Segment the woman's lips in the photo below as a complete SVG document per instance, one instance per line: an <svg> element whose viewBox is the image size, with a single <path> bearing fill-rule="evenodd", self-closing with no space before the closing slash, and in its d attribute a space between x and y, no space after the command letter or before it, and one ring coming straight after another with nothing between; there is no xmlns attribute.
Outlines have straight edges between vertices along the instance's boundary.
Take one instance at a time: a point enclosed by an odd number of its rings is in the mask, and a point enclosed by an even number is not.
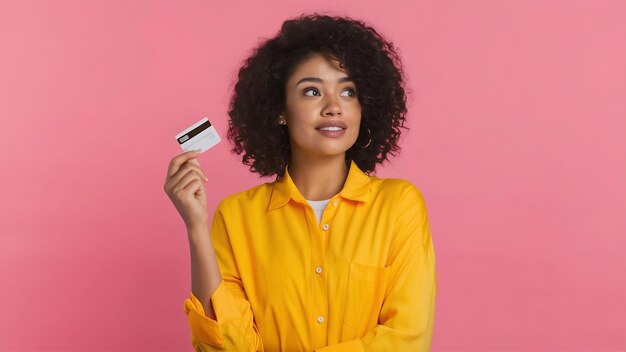
<svg viewBox="0 0 626 352"><path fill-rule="evenodd" d="M318 132L327 137L332 138L337 138L343 136L345 133L345 129L337 130L327 130L317 129Z"/></svg>

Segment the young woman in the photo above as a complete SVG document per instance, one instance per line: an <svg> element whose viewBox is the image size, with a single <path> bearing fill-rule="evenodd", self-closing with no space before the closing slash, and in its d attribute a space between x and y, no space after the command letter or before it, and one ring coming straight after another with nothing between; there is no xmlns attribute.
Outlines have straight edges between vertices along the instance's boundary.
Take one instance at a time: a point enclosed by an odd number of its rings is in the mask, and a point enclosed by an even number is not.
<svg viewBox="0 0 626 352"><path fill-rule="evenodd" d="M400 128L405 128L406 100L401 63L393 45L359 20L314 14L283 22L280 33L258 46L240 70L231 103L228 137L250 170L264 176L276 176L276 180L227 197L219 203L209 229L204 172L192 151L171 159L164 188L187 225L191 256L192 284L190 297L183 302L192 332L192 344L197 351L227 350L232 351L428 351L433 330L436 287L434 251L425 203L421 192L407 180L370 177L376 166L399 150Z"/></svg>

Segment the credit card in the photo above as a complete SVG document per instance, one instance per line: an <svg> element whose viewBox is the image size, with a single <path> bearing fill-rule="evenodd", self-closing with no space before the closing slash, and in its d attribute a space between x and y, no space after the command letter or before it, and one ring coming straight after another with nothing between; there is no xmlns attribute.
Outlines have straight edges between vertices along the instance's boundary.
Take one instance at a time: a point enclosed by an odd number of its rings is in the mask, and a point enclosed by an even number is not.
<svg viewBox="0 0 626 352"><path fill-rule="evenodd" d="M219 143L221 140L214 127L213 127L206 116L204 118L183 131L175 137L180 146L185 152L199 149L202 153Z"/></svg>

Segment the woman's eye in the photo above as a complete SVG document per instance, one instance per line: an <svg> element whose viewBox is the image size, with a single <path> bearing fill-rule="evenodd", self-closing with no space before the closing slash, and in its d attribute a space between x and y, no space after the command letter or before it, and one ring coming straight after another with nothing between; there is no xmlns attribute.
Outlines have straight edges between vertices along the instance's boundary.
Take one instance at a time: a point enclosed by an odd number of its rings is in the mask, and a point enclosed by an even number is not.
<svg viewBox="0 0 626 352"><path fill-rule="evenodd" d="M319 92L314 88L305 88L304 93L307 96L314 96L319 95Z"/></svg>
<svg viewBox="0 0 626 352"><path fill-rule="evenodd" d="M354 89L350 88L349 88L345 90L341 93L341 96L349 96L351 97L356 95L356 91Z"/></svg>

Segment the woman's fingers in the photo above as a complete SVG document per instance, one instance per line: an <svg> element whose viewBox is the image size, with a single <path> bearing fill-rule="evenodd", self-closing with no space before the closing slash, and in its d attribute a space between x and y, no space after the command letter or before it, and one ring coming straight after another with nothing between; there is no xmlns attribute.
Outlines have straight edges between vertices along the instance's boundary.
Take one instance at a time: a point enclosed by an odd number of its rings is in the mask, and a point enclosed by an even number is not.
<svg viewBox="0 0 626 352"><path fill-rule="evenodd" d="M205 182L204 181L198 173L194 170L188 170L190 171L185 174L184 174L182 178L173 186L172 191L173 194L176 194L183 189L193 182L197 180L201 182Z"/></svg>
<svg viewBox="0 0 626 352"><path fill-rule="evenodd" d="M166 193L175 193L189 184L193 179L197 179L202 183L209 181L203 170L199 166L199 162L195 159L199 154L192 152L186 152L177 156L172 159L168 168L168 175L164 187ZM188 174L190 178L183 180ZM182 161L182 164L178 164Z"/></svg>
<svg viewBox="0 0 626 352"><path fill-rule="evenodd" d="M172 177L181 167L184 163L200 155L200 152L190 151L181 154L171 159L170 163L168 167L166 179Z"/></svg>
<svg viewBox="0 0 626 352"><path fill-rule="evenodd" d="M179 189L183 187L177 187L187 175L191 175L192 177L196 178L202 182L206 182L208 179L202 170L196 166L189 163L184 164L171 178L166 181L166 184L173 188L175 187Z"/></svg>
<svg viewBox="0 0 626 352"><path fill-rule="evenodd" d="M176 175L176 173L181 172L185 173L184 168L192 167L193 168L202 174L203 177L206 177L206 175L202 169L200 164L198 160L196 159L197 155L192 157L188 159L178 159L178 157L173 158L170 164L170 168L168 168L168 179ZM178 165L179 160L185 160L182 165ZM172 170L176 169L172 175L170 169ZM185 156L186 153L179 156Z"/></svg>
<svg viewBox="0 0 626 352"><path fill-rule="evenodd" d="M193 164L199 167L201 167L201 166L198 160L196 159L198 158L193 158L188 161L188 162Z"/></svg>

